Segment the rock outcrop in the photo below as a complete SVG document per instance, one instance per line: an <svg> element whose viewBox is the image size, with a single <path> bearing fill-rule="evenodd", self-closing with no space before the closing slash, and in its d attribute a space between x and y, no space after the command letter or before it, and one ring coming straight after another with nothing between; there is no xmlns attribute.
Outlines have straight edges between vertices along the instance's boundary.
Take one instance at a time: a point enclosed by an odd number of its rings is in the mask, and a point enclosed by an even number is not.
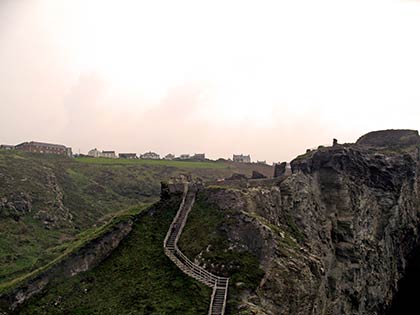
<svg viewBox="0 0 420 315"><path fill-rule="evenodd" d="M8 217L12 217L14 220L19 221L22 216L32 211L32 199L29 194L24 192L18 193L11 193L9 196L0 198L0 218Z"/></svg>
<svg viewBox="0 0 420 315"><path fill-rule="evenodd" d="M202 198L216 210L228 217L216 230L226 232L228 243L222 253L234 250L251 253L257 257L264 276L254 290L243 290L238 308L248 314L292 315L383 315L388 312L398 288L399 281L405 276L408 260L420 244L420 191L419 164L408 147L415 141L410 140L400 147L407 147L407 151L379 151L359 145L337 145L333 147L321 148L293 161L292 166L293 174L274 185L263 185L246 189L210 188L202 190ZM228 275L233 270L228 261L219 261L217 253L211 253L216 244L208 244L195 258L197 262L215 268L217 272ZM401 138L401 132L386 131L387 139ZM377 138L369 143L385 144ZM240 287L242 283L232 283L233 286ZM362 142L371 141L367 135Z"/></svg>
<svg viewBox="0 0 420 315"><path fill-rule="evenodd" d="M268 177L263 174L257 171L253 170L252 172L251 179L263 179Z"/></svg>
<svg viewBox="0 0 420 315"><path fill-rule="evenodd" d="M34 217L42 222L46 228L52 229L54 228L73 227L73 216L68 208L64 204L64 193L57 180L56 176L52 170L48 170L48 174L46 178L46 190L49 191L50 196L50 200L46 202L46 206L37 212Z"/></svg>
<svg viewBox="0 0 420 315"><path fill-rule="evenodd" d="M280 177L285 175L286 174L286 170L287 164L286 162L281 162L283 163L275 164L274 169L274 178Z"/></svg>
<svg viewBox="0 0 420 315"><path fill-rule="evenodd" d="M380 147L399 146L399 147L403 146L420 145L420 137L418 131L414 130L383 130L371 132L359 138L356 143L360 145L367 145Z"/></svg>

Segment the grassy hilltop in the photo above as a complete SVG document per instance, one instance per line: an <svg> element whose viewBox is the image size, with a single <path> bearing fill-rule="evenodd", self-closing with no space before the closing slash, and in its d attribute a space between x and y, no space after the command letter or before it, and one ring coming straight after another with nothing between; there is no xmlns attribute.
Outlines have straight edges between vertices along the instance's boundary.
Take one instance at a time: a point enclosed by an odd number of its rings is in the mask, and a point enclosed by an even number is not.
<svg viewBox="0 0 420 315"><path fill-rule="evenodd" d="M155 202L159 199L161 181L180 174L189 174L209 180L227 177L236 172L250 175L254 169L266 174L271 174L271 167L253 164L240 164L225 162L213 162L130 160L96 158L83 158L71 159L59 156L30 154L16 151L0 151L0 288L7 288L9 284L35 270L41 268L73 247L75 243L86 237L86 233L106 223L116 214L131 208Z"/></svg>

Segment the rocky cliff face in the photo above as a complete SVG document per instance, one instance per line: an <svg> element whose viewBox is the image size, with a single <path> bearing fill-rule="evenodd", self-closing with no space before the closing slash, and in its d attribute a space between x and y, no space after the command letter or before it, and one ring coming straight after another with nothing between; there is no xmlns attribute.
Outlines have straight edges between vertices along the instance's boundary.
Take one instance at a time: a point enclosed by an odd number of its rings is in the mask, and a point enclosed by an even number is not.
<svg viewBox="0 0 420 315"><path fill-rule="evenodd" d="M221 262L220 252L250 253L258 258L259 267L264 271L264 275L254 288L239 291L238 302L232 314L282 314L307 315L311 314L382 315L387 313L398 290L398 283L405 275L409 259L420 244L419 231L420 215L419 163L416 157L417 147L410 147L403 151L379 150L361 145L337 145L329 148L323 148L300 157L292 162L293 175L275 184L269 182L248 188L222 187L210 187L202 191L198 197L226 217L214 231L226 235L228 242L218 254L212 252L218 245L209 243L199 253L189 252L200 263L219 273L231 274L235 271L228 261ZM233 281L233 292L242 285Z"/></svg>

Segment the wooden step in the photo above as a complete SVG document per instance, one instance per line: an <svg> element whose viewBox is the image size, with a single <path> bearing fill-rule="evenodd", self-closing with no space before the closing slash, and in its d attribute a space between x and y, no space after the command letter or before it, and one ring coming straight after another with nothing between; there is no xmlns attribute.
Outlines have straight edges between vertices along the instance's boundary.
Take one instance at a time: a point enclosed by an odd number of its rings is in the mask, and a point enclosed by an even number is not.
<svg viewBox="0 0 420 315"><path fill-rule="evenodd" d="M208 272L203 268L195 264L183 255L176 246L176 242L182 232L182 230L186 223L189 211L191 211L195 199L196 191L190 191L187 186L183 196L183 200L171 226L164 243L165 249L165 254L187 275L208 286L212 287L213 291L208 315L224 315L225 308L226 304L227 290L229 278L218 277Z"/></svg>

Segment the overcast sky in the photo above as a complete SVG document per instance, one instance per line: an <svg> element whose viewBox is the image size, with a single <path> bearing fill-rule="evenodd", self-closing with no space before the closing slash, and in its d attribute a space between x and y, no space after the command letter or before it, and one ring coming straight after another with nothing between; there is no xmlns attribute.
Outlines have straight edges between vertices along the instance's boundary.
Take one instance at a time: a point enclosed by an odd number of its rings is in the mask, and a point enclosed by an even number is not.
<svg viewBox="0 0 420 315"><path fill-rule="evenodd" d="M420 125L420 1L360 0L345 1L331 0L220 1L60 0L0 0L0 143L14 144L29 140L63 143L82 153L92 148L130 152L156 151L160 154L206 152L209 157L227 157L234 153L248 153L255 160L279 161L291 159L311 147L331 143L334 136L341 142L353 142L362 134L372 130L394 128L418 129Z"/></svg>

